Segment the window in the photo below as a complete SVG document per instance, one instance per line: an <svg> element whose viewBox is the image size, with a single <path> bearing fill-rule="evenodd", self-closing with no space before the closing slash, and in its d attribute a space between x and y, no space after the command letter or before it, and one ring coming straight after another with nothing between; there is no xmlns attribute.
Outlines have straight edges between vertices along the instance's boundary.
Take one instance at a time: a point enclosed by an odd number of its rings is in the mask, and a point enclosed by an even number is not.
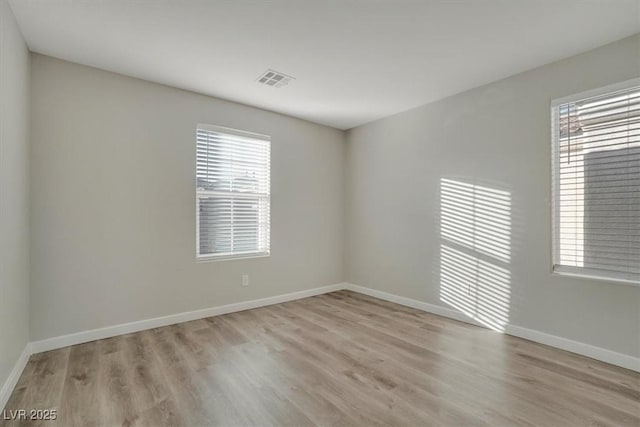
<svg viewBox="0 0 640 427"><path fill-rule="evenodd" d="M196 181L197 243L197 259L218 259L263 256L269 255L270 229L270 138L267 136L207 125L197 125Z"/></svg>
<svg viewBox="0 0 640 427"><path fill-rule="evenodd" d="M553 210L554 228L553 267L556 272L636 283L640 283L640 78L622 84L552 102L553 139Z"/></svg>

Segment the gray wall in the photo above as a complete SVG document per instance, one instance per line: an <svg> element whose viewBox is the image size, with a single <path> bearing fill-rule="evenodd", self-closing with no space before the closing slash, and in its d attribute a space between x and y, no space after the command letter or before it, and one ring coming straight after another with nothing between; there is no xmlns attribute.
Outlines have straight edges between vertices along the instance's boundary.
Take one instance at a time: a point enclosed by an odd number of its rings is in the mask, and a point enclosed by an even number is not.
<svg viewBox="0 0 640 427"><path fill-rule="evenodd" d="M387 118L350 130L347 137L346 190L347 211L346 278L349 282L434 304L466 310L472 315L503 317L510 323L640 357L640 287L555 276L551 274L550 142L550 100L640 76L640 36L634 36L601 48L475 89ZM465 188L473 188L482 194L477 198L497 207L498 213L486 204L479 207L479 216L489 217L489 223L476 228L477 234L489 242L489 248L467 247L441 237L441 222L447 223L447 195L440 195L442 178L453 182L455 198L464 198ZM469 269L469 273L452 273L440 255L451 247L465 255L451 258L452 265ZM491 224L507 218L506 235L489 237ZM495 249L507 244L506 257L498 260L492 253L491 244ZM453 235L459 227L461 237L470 225L462 220L457 224L454 214ZM444 302L450 287L456 288L453 293L454 304ZM464 289L470 276L473 283L472 289Z"/></svg>
<svg viewBox="0 0 640 427"><path fill-rule="evenodd" d="M28 137L29 115L29 55L12 13L5 0L0 0L0 387L3 385L29 339L29 282L28 268L29 264L28 205Z"/></svg>
<svg viewBox="0 0 640 427"><path fill-rule="evenodd" d="M343 186L344 132L265 111L42 56L32 54L32 117L31 194L32 258L31 339L37 340L64 334L339 283L343 277ZM271 135L272 143L271 257L256 259L195 263L195 132L197 123L206 123ZM241 287L241 274L250 274L250 287Z"/></svg>
<svg viewBox="0 0 640 427"><path fill-rule="evenodd" d="M462 255L450 259L471 273L473 284L458 295L462 309L466 306L489 323L507 322L636 356L640 355L640 288L610 283L553 276L550 272L550 99L640 76L640 36L635 37L351 130L345 135L339 131L272 113L37 55L32 55L31 249L31 339L36 340L90 329L348 281L446 307L446 288L469 279L444 271L442 251L459 250ZM195 263L194 173L195 125L202 122L272 135L272 255L267 259ZM446 191L466 195L471 188L476 216L458 225L461 236L471 228L481 241L470 248L441 235L441 224L451 220ZM251 286L240 287L240 274L250 274ZM492 223L508 222L497 237ZM506 247L506 257L491 252Z"/></svg>

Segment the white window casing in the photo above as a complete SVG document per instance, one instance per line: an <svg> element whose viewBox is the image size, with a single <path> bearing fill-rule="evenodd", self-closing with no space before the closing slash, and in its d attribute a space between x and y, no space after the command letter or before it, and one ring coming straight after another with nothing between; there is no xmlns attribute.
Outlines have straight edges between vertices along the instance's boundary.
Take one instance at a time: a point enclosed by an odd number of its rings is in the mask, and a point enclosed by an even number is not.
<svg viewBox="0 0 640 427"><path fill-rule="evenodd" d="M197 126L196 183L196 246L197 260L214 260L266 256L270 254L270 137L263 135L203 124Z"/></svg>
<svg viewBox="0 0 640 427"><path fill-rule="evenodd" d="M551 108L552 115L553 269L556 273L596 278L640 285L640 78L554 101Z"/></svg>

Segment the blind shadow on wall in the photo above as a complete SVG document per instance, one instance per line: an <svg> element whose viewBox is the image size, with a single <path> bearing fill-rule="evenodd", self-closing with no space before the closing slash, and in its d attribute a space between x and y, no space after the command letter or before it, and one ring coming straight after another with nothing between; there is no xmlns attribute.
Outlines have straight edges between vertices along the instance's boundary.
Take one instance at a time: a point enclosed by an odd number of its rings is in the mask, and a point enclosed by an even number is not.
<svg viewBox="0 0 640 427"><path fill-rule="evenodd" d="M440 182L440 300L455 309L493 330L503 331L509 319L511 288L511 195L508 191L472 184L464 181L442 178Z"/></svg>

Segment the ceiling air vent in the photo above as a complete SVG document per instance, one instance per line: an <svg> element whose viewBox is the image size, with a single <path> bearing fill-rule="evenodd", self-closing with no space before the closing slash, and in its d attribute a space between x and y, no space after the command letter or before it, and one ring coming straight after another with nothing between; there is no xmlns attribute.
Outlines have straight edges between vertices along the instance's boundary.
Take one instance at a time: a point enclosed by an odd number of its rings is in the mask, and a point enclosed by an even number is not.
<svg viewBox="0 0 640 427"><path fill-rule="evenodd" d="M269 69L259 76L257 80L260 83L279 88L288 84L293 80L295 80L295 78L279 72Z"/></svg>

